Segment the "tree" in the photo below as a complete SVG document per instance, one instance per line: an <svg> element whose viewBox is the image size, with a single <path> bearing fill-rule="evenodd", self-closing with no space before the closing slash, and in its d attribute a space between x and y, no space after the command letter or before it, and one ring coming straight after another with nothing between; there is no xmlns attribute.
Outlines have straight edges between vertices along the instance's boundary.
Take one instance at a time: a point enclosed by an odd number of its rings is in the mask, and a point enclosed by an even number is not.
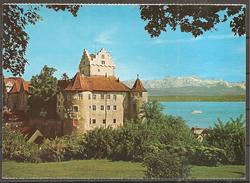
<svg viewBox="0 0 250 183"><path fill-rule="evenodd" d="M65 81L69 81L69 75L68 77L67 73L63 73L61 77L61 80Z"/></svg>
<svg viewBox="0 0 250 183"><path fill-rule="evenodd" d="M162 112L164 108L163 107L159 102L155 101L150 101L146 103L144 103L143 110L141 111L142 115L142 120L143 118L147 119L147 121L155 120L156 121L163 116L163 113Z"/></svg>
<svg viewBox="0 0 250 183"><path fill-rule="evenodd" d="M205 138L205 142L203 143L208 143L208 145L223 149L226 151L226 155L229 163L238 164L244 164L245 156L245 120L243 120L242 116L239 117L234 119L232 117L231 120L225 123L223 123L219 118L214 127L209 129L209 135Z"/></svg>
<svg viewBox="0 0 250 183"><path fill-rule="evenodd" d="M47 115L47 117L55 117L56 111L55 112L56 107L55 104L56 100L57 86L57 79L53 75L56 70L45 65L41 71L42 72L38 75L32 76L31 81L31 86L32 86L30 90L31 92L31 96L29 99L29 103L30 109L29 107L29 112L31 116L39 116L41 112L45 112Z"/></svg>
<svg viewBox="0 0 250 183"><path fill-rule="evenodd" d="M25 31L25 29L28 24L32 24L34 25L37 21L43 19L39 14L39 7L43 7L45 5L36 6L38 5L30 5L26 7L22 7L17 5L4 5L3 8L3 68L6 70L11 72L14 76L18 75L21 76L25 70L25 66L28 62L26 56L25 56L29 38L28 34ZM80 6L78 5L46 5L47 8L52 9L56 11L62 10L63 11L68 10L73 16L77 16L77 12Z"/></svg>
<svg viewBox="0 0 250 183"><path fill-rule="evenodd" d="M190 32L195 37L201 35L207 31L216 30L216 24L227 21L231 16L230 26L235 35L241 36L246 34L245 25L245 21L246 7L241 5L239 6L215 6L193 5L142 5L140 7L141 19L148 22L146 26L145 25L145 30L149 33L151 37L156 37L160 36L161 32L164 31L166 32L168 28L175 31L179 27L182 32ZM224 14L221 17L220 14Z"/></svg>

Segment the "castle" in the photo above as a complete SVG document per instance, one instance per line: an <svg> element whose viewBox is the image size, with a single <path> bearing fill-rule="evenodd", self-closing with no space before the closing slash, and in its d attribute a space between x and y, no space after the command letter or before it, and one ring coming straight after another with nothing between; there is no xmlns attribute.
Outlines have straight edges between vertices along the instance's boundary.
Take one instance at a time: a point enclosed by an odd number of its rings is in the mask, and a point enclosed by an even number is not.
<svg viewBox="0 0 250 183"><path fill-rule="evenodd" d="M69 121L75 131L80 132L84 132L92 129L96 127L103 127L105 128L109 126L115 128L123 124L126 119L136 119L140 117L143 103L147 102L148 98L147 90L144 87L138 76L132 88L130 88L123 83L117 78L115 76L115 65L110 54L103 48L97 54L90 54L85 48L84 50L82 58L79 65L79 70L72 79L67 82L62 80L58 83L60 90L57 96L57 113L61 120Z"/></svg>
<svg viewBox="0 0 250 183"><path fill-rule="evenodd" d="M123 124L124 120L131 120L141 118L143 103L147 102L148 98L147 90L144 87L138 76L132 88L130 88L115 77L115 65L110 54L105 49L101 49L97 54L90 54L85 48L79 66L79 70L71 80L59 80L58 83L59 91L56 97L56 109L62 128L60 131L64 134L71 134L73 131L82 133L97 127L103 127L105 128L109 126L115 128ZM15 112L26 113L29 107L28 104L28 99L31 94L29 91L30 83L21 78L13 77L8 78L4 78L4 82L6 90L5 104L10 110Z"/></svg>

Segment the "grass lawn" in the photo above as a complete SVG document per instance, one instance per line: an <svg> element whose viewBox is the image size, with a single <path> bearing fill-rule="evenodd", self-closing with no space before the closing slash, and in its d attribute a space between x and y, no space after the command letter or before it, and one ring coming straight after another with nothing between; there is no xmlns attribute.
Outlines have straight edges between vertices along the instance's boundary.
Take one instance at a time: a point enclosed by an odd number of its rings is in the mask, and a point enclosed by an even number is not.
<svg viewBox="0 0 250 183"><path fill-rule="evenodd" d="M4 161L2 166L4 178L62 178L60 179L67 178L143 178L145 169L140 163L136 163L120 161L98 160L76 160L72 161L68 161L56 163L37 163L39 164L31 163L19 163L12 161ZM193 166L191 170L191 177L198 178L237 178L244 177L245 167L243 166L227 166L215 167L197 166Z"/></svg>

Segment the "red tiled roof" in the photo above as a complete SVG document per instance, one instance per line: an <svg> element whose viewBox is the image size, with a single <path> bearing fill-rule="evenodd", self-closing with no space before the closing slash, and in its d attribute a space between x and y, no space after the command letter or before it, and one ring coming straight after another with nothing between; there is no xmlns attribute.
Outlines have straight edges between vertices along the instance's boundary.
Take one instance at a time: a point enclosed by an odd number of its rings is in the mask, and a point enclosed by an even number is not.
<svg viewBox="0 0 250 183"><path fill-rule="evenodd" d="M65 80L58 80L58 85L60 89L65 89L68 85L70 81L69 79L69 81Z"/></svg>
<svg viewBox="0 0 250 183"><path fill-rule="evenodd" d="M22 78L18 77L11 77L9 78L4 78L5 85L9 82L10 82L14 85L13 86L9 92L10 93L17 93L21 91L22 89L27 92L29 92L29 89L30 83L26 81Z"/></svg>
<svg viewBox="0 0 250 183"><path fill-rule="evenodd" d="M124 84L118 80L114 77L96 76L83 76L78 72L71 81L69 85L65 88L65 91L113 91L118 92L123 91L127 92L131 90Z"/></svg>
<svg viewBox="0 0 250 183"><path fill-rule="evenodd" d="M89 91L90 89L89 85L86 79L84 78L86 77L82 77L80 73L78 71L77 73L73 78L69 84L64 90L69 91Z"/></svg>
<svg viewBox="0 0 250 183"><path fill-rule="evenodd" d="M131 90L131 91L136 92L147 92L147 91L144 87L142 83L139 79L138 77L134 84Z"/></svg>

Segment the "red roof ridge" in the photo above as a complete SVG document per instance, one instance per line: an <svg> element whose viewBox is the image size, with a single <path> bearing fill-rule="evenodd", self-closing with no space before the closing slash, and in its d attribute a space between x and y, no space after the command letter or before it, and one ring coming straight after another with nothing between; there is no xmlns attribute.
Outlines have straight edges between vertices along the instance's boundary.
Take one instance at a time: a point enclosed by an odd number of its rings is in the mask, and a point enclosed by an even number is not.
<svg viewBox="0 0 250 183"><path fill-rule="evenodd" d="M129 92L130 90L130 88L128 87L120 81L113 76L107 77L109 76L86 76L82 75L78 72L71 81L68 85L64 90L67 91L101 91L120 92Z"/></svg>
<svg viewBox="0 0 250 183"><path fill-rule="evenodd" d="M69 91L73 91L75 90L80 91L89 90L89 87L87 81L83 78L85 77L82 77L80 72L77 72L76 74L70 82L69 85L63 90Z"/></svg>

